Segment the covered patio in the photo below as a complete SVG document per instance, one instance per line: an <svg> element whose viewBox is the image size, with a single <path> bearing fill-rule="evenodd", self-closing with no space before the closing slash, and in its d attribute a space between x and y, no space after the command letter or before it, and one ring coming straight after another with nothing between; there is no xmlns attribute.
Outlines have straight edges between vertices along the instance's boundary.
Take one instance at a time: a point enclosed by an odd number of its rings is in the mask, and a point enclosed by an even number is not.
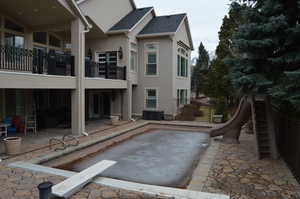
<svg viewBox="0 0 300 199"><path fill-rule="evenodd" d="M62 139L64 135L72 135L72 131L71 128L51 128L49 129L44 129L40 131L39 130L36 134L32 133L28 133L25 137L25 133L18 133L17 136L22 138L22 154L41 149L41 148L50 147L48 142L52 139L57 139L61 140ZM101 133L101 131L105 131L116 128L129 123L128 121L121 121L121 120L113 124L112 124L110 120L103 119L105 120L100 120L90 121L86 122L86 132L90 135L97 133ZM0 145L0 157L6 157L5 152L4 144L2 139L1 138ZM54 145L59 144L59 142L53 142Z"/></svg>

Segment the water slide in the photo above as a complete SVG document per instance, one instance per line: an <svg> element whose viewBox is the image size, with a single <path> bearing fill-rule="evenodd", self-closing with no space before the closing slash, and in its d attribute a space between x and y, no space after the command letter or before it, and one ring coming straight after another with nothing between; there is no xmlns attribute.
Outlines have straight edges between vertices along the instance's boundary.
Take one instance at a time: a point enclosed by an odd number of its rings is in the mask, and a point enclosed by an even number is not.
<svg viewBox="0 0 300 199"><path fill-rule="evenodd" d="M242 125L243 126L250 119L251 115L251 98L246 96L242 98L240 102L237 110L233 117L228 121L220 126L213 128L210 132L210 136L212 137L223 136L223 141L227 143L238 143L239 138Z"/></svg>

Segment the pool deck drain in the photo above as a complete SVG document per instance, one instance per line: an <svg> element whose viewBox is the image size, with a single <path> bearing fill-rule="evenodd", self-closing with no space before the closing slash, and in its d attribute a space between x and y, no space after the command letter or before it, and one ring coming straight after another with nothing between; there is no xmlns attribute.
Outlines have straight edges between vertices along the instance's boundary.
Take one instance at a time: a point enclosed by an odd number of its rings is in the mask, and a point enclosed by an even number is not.
<svg viewBox="0 0 300 199"><path fill-rule="evenodd" d="M230 199L230 197L225 195L207 193L182 189L171 188L152 185L149 185L118 180L107 178L99 177L92 181L97 184L106 186L125 190L138 192L151 195L157 196L161 196L178 199ZM23 162L16 162L8 165L15 168L29 169L28 170L45 173L46 174L58 175L67 178L69 178L76 174L76 172L67 171L58 169L51 168L34 164Z"/></svg>

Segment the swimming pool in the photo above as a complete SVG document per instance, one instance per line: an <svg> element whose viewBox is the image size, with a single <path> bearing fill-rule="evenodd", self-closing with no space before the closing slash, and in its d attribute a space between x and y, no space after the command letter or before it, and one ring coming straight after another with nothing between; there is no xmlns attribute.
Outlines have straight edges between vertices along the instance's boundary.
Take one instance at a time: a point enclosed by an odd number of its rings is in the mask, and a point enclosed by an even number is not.
<svg viewBox="0 0 300 199"><path fill-rule="evenodd" d="M87 149L85 155L78 159L74 158L62 158L65 160L53 160L45 163L45 165L66 170L79 172L102 160L110 160L117 161L117 164L103 172L100 176L104 177L146 184L172 187L181 188L185 187L188 183L195 167L196 167L201 156L201 153L205 151L209 144L209 135L204 132L200 132L172 130L166 130L154 129L133 137L120 143L114 145L98 152L89 154ZM71 156L76 157L76 153L77 153L79 157L81 152L74 152Z"/></svg>

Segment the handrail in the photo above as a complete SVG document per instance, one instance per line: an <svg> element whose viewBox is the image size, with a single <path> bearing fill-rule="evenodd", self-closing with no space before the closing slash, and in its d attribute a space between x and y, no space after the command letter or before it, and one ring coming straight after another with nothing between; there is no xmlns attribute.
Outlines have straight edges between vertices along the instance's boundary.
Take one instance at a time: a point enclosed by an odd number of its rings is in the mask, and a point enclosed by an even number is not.
<svg viewBox="0 0 300 199"><path fill-rule="evenodd" d="M99 77L107 79L113 79L126 80L126 68L128 67L124 66L108 65L102 64L86 59L85 64L85 69L86 77Z"/></svg>
<svg viewBox="0 0 300 199"><path fill-rule="evenodd" d="M41 74L70 76L74 76L74 65L73 56L67 53L58 53L54 51L50 51L49 54L39 50L34 50L10 46L6 46L0 45L0 69L8 71L25 72Z"/></svg>

